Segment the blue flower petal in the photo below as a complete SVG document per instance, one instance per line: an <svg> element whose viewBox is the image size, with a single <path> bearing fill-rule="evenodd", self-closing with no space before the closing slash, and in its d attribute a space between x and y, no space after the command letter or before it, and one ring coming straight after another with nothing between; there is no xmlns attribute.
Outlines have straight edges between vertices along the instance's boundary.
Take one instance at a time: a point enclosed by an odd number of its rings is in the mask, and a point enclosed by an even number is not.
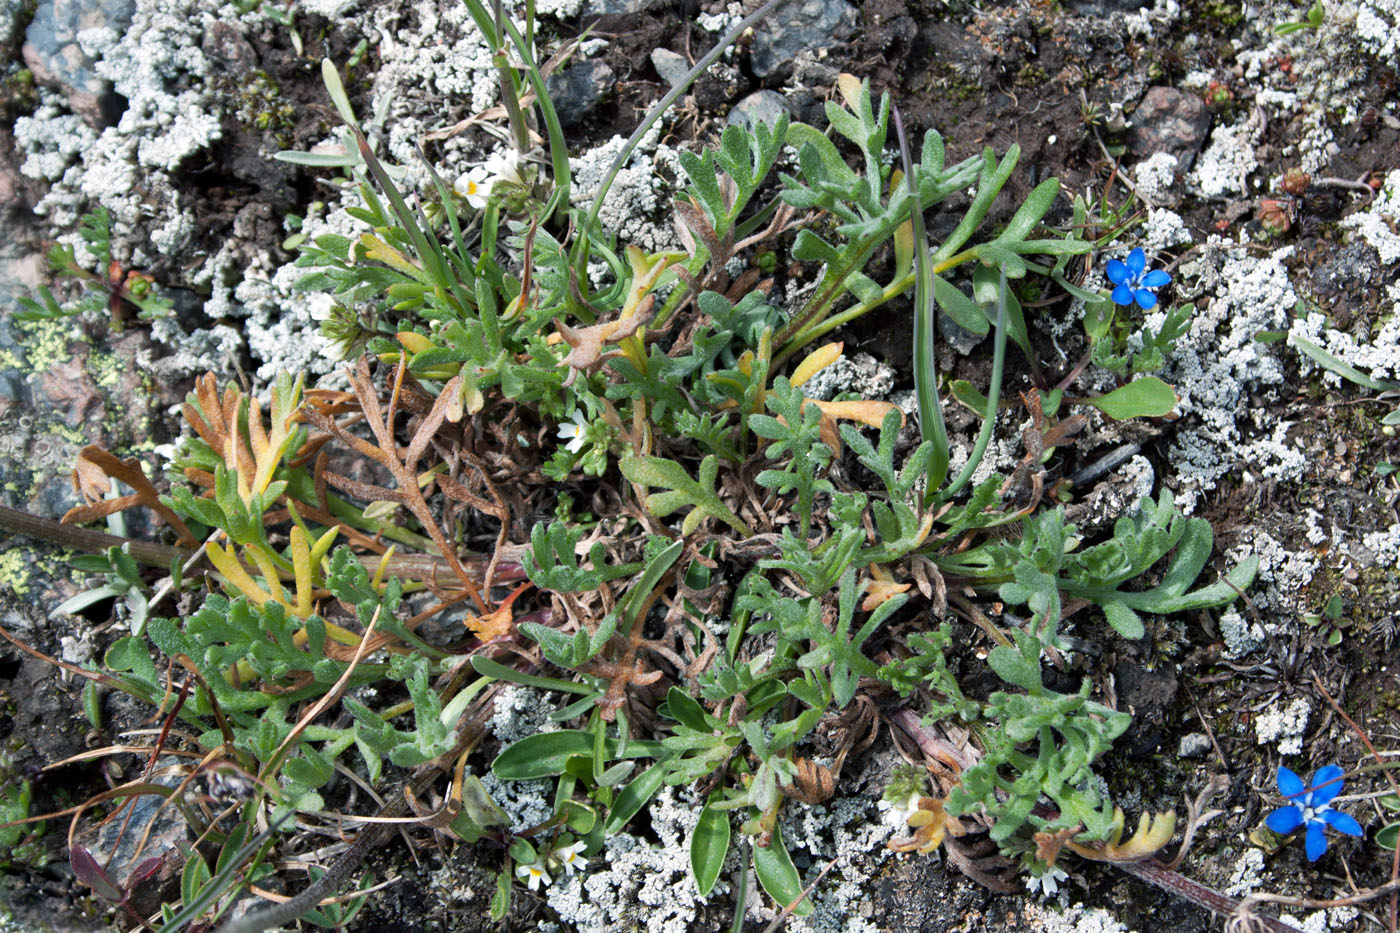
<svg viewBox="0 0 1400 933"><path fill-rule="evenodd" d="M1134 279L1138 279L1142 274L1146 266L1146 263L1144 251L1139 247L1131 251L1126 260L1126 265L1131 275Z"/></svg>
<svg viewBox="0 0 1400 933"><path fill-rule="evenodd" d="M1280 793L1291 800L1299 797L1305 792L1305 786L1301 778L1285 766L1280 765L1277 776L1277 783Z"/></svg>
<svg viewBox="0 0 1400 933"><path fill-rule="evenodd" d="M1336 830L1345 834L1355 836L1363 836L1363 830L1359 823L1352 817L1344 812L1329 808L1319 813L1320 818Z"/></svg>
<svg viewBox="0 0 1400 933"><path fill-rule="evenodd" d="M1169 284L1172 280L1170 274L1163 270L1159 269L1155 269L1148 272L1143 278L1141 286L1147 288L1158 288Z"/></svg>
<svg viewBox="0 0 1400 933"><path fill-rule="evenodd" d="M1309 822L1305 837L1305 849L1307 857L1310 862L1317 860L1327 850L1327 842L1324 834L1322 821L1318 820Z"/></svg>
<svg viewBox="0 0 1400 933"><path fill-rule="evenodd" d="M1126 265L1122 261L1115 259L1110 259L1106 265L1106 275L1110 282L1116 285L1124 284L1129 279L1129 271Z"/></svg>
<svg viewBox="0 0 1400 933"><path fill-rule="evenodd" d="M1311 783L1308 803L1315 808L1319 808L1327 804L1340 793L1343 783L1340 779L1344 773L1343 769L1336 765L1329 765L1318 770L1313 776Z"/></svg>
<svg viewBox="0 0 1400 933"><path fill-rule="evenodd" d="M1149 310L1156 305L1157 299L1154 293L1145 289L1139 289L1134 292L1134 297L1138 305L1144 310Z"/></svg>
<svg viewBox="0 0 1400 933"><path fill-rule="evenodd" d="M1131 305L1134 301L1134 293L1130 286L1126 284L1118 284L1112 292L1111 298L1116 304L1123 305Z"/></svg>
<svg viewBox="0 0 1400 933"><path fill-rule="evenodd" d="M1278 809L1269 814L1265 821L1269 829L1280 835L1286 835L1296 830L1302 823L1302 813L1300 808L1291 806Z"/></svg>

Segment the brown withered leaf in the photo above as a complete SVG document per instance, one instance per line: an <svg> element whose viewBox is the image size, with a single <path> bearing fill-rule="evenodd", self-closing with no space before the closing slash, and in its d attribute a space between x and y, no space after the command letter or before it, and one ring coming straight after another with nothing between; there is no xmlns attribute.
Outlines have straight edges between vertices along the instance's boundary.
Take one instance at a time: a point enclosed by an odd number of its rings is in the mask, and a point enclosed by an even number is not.
<svg viewBox="0 0 1400 933"><path fill-rule="evenodd" d="M603 699L598 700L597 707L604 721L614 722L618 711L627 701L628 686L647 686L655 683L663 676L660 670L648 670L646 663L638 654L644 642L644 626L639 620L625 638L615 634L603 651L611 657L607 660L597 659L579 669L586 673L609 680ZM656 588L646 596L635 615L638 620L644 619L656 601L674 580L677 572L673 569L664 576Z"/></svg>
<svg viewBox="0 0 1400 933"><path fill-rule="evenodd" d="M603 349L610 344L615 344L633 335L650 321L654 312L654 296L648 294L633 316L623 319L575 328L556 318L554 322L561 337L571 348L569 354L558 364L570 369L564 385L572 385L580 371L589 372L608 359L618 355L620 351Z"/></svg>
<svg viewBox="0 0 1400 933"><path fill-rule="evenodd" d="M796 772L792 785L782 788L783 794L804 803L810 804L819 804L831 798L835 792L835 779L830 768L816 763L811 758L799 758L795 760Z"/></svg>
<svg viewBox="0 0 1400 933"><path fill-rule="evenodd" d="M463 565L425 500L418 484L418 461L445 420L452 397L459 390L460 376L454 376L444 387L433 407L422 419L404 455L400 457L394 435L393 423L407 363L402 357L395 373L393 390L387 412L382 408L371 376L367 357L361 357L349 379L366 422L377 441L377 445L352 434L332 417L311 405L302 407L302 416L317 428L333 436L361 455L385 467L394 478L398 488L393 489L357 482L327 470L317 471L327 482L360 499L398 502L414 514L479 610L484 613L488 609L475 580Z"/></svg>
<svg viewBox="0 0 1400 933"><path fill-rule="evenodd" d="M123 461L99 445L89 445L80 451L72 476L73 487L83 498L86 504L73 507L60 519L63 524L80 524L96 520L139 504L151 509L176 531L181 546L194 546L196 539L180 517L160 501L158 492L147 478L135 457ZM115 479L131 488L134 492L116 499L104 499L111 488L110 479Z"/></svg>
<svg viewBox="0 0 1400 933"><path fill-rule="evenodd" d="M1061 850L1066 843L1082 831L1082 827L1078 825L1053 833L1037 832L1033 835L1036 847L1036 857L1049 867L1053 868Z"/></svg>
<svg viewBox="0 0 1400 933"><path fill-rule="evenodd" d="M243 395L237 387L229 385L221 397L218 391L216 377L211 371L196 379L195 389L196 403L187 402L182 405L182 412L186 420L205 443L219 455L229 469L251 478L255 469L253 454L238 429L239 413Z"/></svg>
<svg viewBox="0 0 1400 933"><path fill-rule="evenodd" d="M467 627L483 644L511 635L514 630L514 622L512 605L517 598L532 587L533 583L525 583L518 587L498 605L494 611L482 615L468 614L465 623Z"/></svg>

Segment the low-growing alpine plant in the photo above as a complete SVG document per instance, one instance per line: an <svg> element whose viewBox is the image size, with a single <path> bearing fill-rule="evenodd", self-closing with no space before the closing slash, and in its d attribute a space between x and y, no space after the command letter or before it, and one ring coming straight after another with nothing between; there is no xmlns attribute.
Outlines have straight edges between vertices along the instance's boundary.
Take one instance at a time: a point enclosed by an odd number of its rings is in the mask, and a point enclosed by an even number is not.
<svg viewBox="0 0 1400 933"><path fill-rule="evenodd" d="M1153 372L1184 327L1178 313L1124 356L1134 324L1113 318L1112 303L1151 309L1171 276L1148 268L1141 248L1108 264L1109 298L1071 282L1069 260L1091 253L1077 200L1071 224L1053 227L1060 183L1046 179L1001 215L993 212L1020 159L1017 146L947 164L945 139L929 129L915 158L890 98L845 74L825 112L831 132L791 120L724 129L715 146L681 154L675 209L684 249L654 254L612 238L591 213L568 208L568 155L530 44L511 20L470 0L470 13L496 48L514 145L449 185L427 164L418 191L364 139L334 64L323 70L349 146L336 163L288 157L347 172L359 234L315 236L301 247L302 290L331 296L322 336L350 362L347 389L306 388L300 376L277 381L268 406L208 376L184 406L191 432L175 448L164 495L132 465L91 447L77 469L87 522L137 504L155 511L178 541L162 583L150 597L124 551L104 557L102 595L123 595L132 624L91 676L161 707L204 767L247 776L248 795L220 813L182 787L171 803L226 853L212 869L191 850L182 908L164 910L163 931L228 909L232 892L277 872L276 840L340 801L342 782L401 781L378 816L419 822L483 851L499 872L490 915L500 920L521 885L534 894L605 859L607 836L627 830L664 786L692 787L703 802L688 847L695 889L710 896L732 849L742 852L777 909L814 910L783 834L784 809L827 800L893 703L903 703L942 766L899 790L915 851L963 847L984 836L1000 855L970 873L993 886L1021 871L1053 891L1061 849L1092 859L1139 859L1167 842L1172 817L1148 818L1131 838L1096 769L1132 721L1087 679L1051 690L1044 671L1084 643L1065 637L1066 615L1091 608L1103 637L1144 638L1146 617L1224 606L1253 581L1253 559L1201 584L1214 542L1209 523L1180 515L1169 492L1144 500L1096 541L1086 540L1047 495L1045 463L1098 413L1120 419L1169 415L1177 397ZM1024 458L1004 475L982 463L997 428L1009 352L1040 367L1021 293L1061 287L1099 308L1087 323L1093 361L1121 359L1119 388L1084 398L1036 377L1022 394ZM827 336L876 309L912 298L916 425L885 400L809 397L809 382L846 352ZM507 681L545 692L559 727L496 747L484 738L496 696ZM991 384L943 383L933 363L937 314L992 342ZM346 854L293 900L230 926L343 920L315 904L348 880L379 829L364 829ZM517 826L484 789L483 766L499 780L550 780L549 819ZM816 283L794 307L783 307L765 276L783 252ZM1308 803L1276 812L1269 824L1322 825L1350 831L1318 787ZM971 453L959 464L942 414L945 394L977 413ZM532 90L548 151L526 163L530 138L527 90ZM930 241L927 212L944 212L941 241ZM108 497L114 479L134 489L124 500ZM903 158L887 158L892 128ZM167 616L172 594L190 610Z"/></svg>

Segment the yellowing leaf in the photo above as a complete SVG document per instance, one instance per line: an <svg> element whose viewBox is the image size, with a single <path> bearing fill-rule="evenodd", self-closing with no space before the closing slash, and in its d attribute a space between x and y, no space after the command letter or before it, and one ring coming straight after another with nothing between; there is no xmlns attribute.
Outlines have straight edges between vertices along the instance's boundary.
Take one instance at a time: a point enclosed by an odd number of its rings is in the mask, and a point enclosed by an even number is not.
<svg viewBox="0 0 1400 933"><path fill-rule="evenodd" d="M380 262L401 273L408 276L425 285L433 284L419 266L399 251L370 233L361 234L358 242L364 252L364 256L368 259Z"/></svg>
<svg viewBox="0 0 1400 933"><path fill-rule="evenodd" d="M859 105L861 97L862 83L860 79L850 73L843 73L838 76L836 83L838 90L847 106L854 112L859 113L860 109Z"/></svg>
<svg viewBox="0 0 1400 933"><path fill-rule="evenodd" d="M823 369L832 364L842 357L843 343L836 342L826 344L808 354L794 370L791 377L790 382L793 387L799 387Z"/></svg>
<svg viewBox="0 0 1400 933"><path fill-rule="evenodd" d="M871 400L823 401L808 399L806 403L818 406L825 415L834 419L855 421L871 427L880 427L886 414L899 408L891 403ZM901 411L901 428L905 422L905 417Z"/></svg>
<svg viewBox="0 0 1400 933"><path fill-rule="evenodd" d="M238 591L256 605L261 606L272 597L255 583L251 576L239 561L231 548L227 549L215 542L209 542L206 552L210 561L218 572Z"/></svg>
<svg viewBox="0 0 1400 933"><path fill-rule="evenodd" d="M396 337L404 348L410 353L415 354L434 348L434 344L426 337L413 331L402 331L396 333Z"/></svg>

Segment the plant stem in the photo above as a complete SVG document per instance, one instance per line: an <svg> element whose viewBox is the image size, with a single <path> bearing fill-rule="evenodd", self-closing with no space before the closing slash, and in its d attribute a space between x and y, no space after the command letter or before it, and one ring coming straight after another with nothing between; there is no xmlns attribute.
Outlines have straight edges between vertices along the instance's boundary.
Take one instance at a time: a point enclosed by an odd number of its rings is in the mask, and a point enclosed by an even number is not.
<svg viewBox="0 0 1400 933"><path fill-rule="evenodd" d="M1178 897L1225 917L1237 917L1240 906L1239 902L1166 867L1154 859L1137 861L1108 863L1119 869ZM1276 933L1296 933L1296 929L1274 918L1252 913L1250 919L1261 929Z"/></svg>

